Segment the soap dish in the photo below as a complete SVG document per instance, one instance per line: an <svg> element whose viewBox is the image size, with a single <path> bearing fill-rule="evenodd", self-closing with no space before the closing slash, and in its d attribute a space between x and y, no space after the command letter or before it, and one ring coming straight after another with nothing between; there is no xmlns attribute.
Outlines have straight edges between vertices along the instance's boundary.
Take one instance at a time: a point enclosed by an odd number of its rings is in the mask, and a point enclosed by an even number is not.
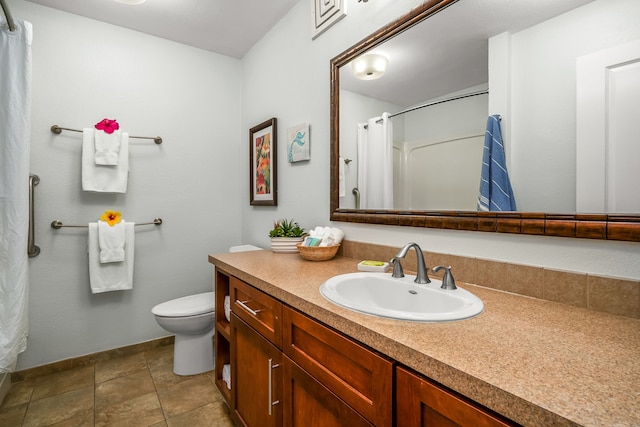
<svg viewBox="0 0 640 427"><path fill-rule="evenodd" d="M357 267L359 271L374 272L385 272L389 267L389 263L387 262L369 260L365 260L358 263Z"/></svg>

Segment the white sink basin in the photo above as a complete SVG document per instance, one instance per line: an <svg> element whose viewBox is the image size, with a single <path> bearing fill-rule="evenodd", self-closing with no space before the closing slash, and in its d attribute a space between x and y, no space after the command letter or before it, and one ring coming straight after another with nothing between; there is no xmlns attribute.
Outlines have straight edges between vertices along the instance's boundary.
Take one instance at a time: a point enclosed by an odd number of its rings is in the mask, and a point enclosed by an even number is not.
<svg viewBox="0 0 640 427"><path fill-rule="evenodd" d="M407 275L403 278L393 278L390 273L375 273L359 272L335 276L321 285L320 291L323 296L332 302L349 309L369 314L401 320L436 322L459 320L466 319L480 314L484 307L483 302L477 297L464 289L446 290L440 288L442 282L433 278L429 284L418 284L414 282L415 276Z"/></svg>

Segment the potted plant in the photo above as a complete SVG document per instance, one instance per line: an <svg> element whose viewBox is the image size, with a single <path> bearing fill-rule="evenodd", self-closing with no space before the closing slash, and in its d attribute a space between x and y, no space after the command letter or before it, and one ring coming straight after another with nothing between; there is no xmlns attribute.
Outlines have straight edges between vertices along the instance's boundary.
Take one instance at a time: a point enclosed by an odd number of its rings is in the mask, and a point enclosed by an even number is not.
<svg viewBox="0 0 640 427"><path fill-rule="evenodd" d="M286 253L298 253L296 244L302 241L306 233L304 229L296 222L292 219L282 219L278 221L275 221L273 229L269 231L269 236L271 239L271 248L273 252Z"/></svg>

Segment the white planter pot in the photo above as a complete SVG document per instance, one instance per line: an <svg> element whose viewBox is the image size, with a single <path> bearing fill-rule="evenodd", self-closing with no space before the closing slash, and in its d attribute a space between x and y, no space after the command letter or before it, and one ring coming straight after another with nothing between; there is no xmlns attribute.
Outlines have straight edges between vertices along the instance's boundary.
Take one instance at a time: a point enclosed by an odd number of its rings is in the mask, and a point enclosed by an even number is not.
<svg viewBox="0 0 640 427"><path fill-rule="evenodd" d="M303 241L303 237L296 238L278 237L276 238L271 238L271 248L273 252L278 253L298 253L297 249L296 244Z"/></svg>

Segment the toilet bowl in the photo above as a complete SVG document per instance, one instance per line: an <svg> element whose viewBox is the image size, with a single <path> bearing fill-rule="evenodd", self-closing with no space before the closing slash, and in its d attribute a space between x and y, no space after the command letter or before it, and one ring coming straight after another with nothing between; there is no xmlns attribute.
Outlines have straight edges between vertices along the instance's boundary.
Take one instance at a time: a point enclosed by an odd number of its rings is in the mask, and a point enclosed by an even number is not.
<svg viewBox="0 0 640 427"><path fill-rule="evenodd" d="M214 360L212 339L214 331L214 292L207 292L174 299L157 305L151 309L158 324L164 329L175 334L173 371L178 375L194 375L209 371L214 369Z"/></svg>

